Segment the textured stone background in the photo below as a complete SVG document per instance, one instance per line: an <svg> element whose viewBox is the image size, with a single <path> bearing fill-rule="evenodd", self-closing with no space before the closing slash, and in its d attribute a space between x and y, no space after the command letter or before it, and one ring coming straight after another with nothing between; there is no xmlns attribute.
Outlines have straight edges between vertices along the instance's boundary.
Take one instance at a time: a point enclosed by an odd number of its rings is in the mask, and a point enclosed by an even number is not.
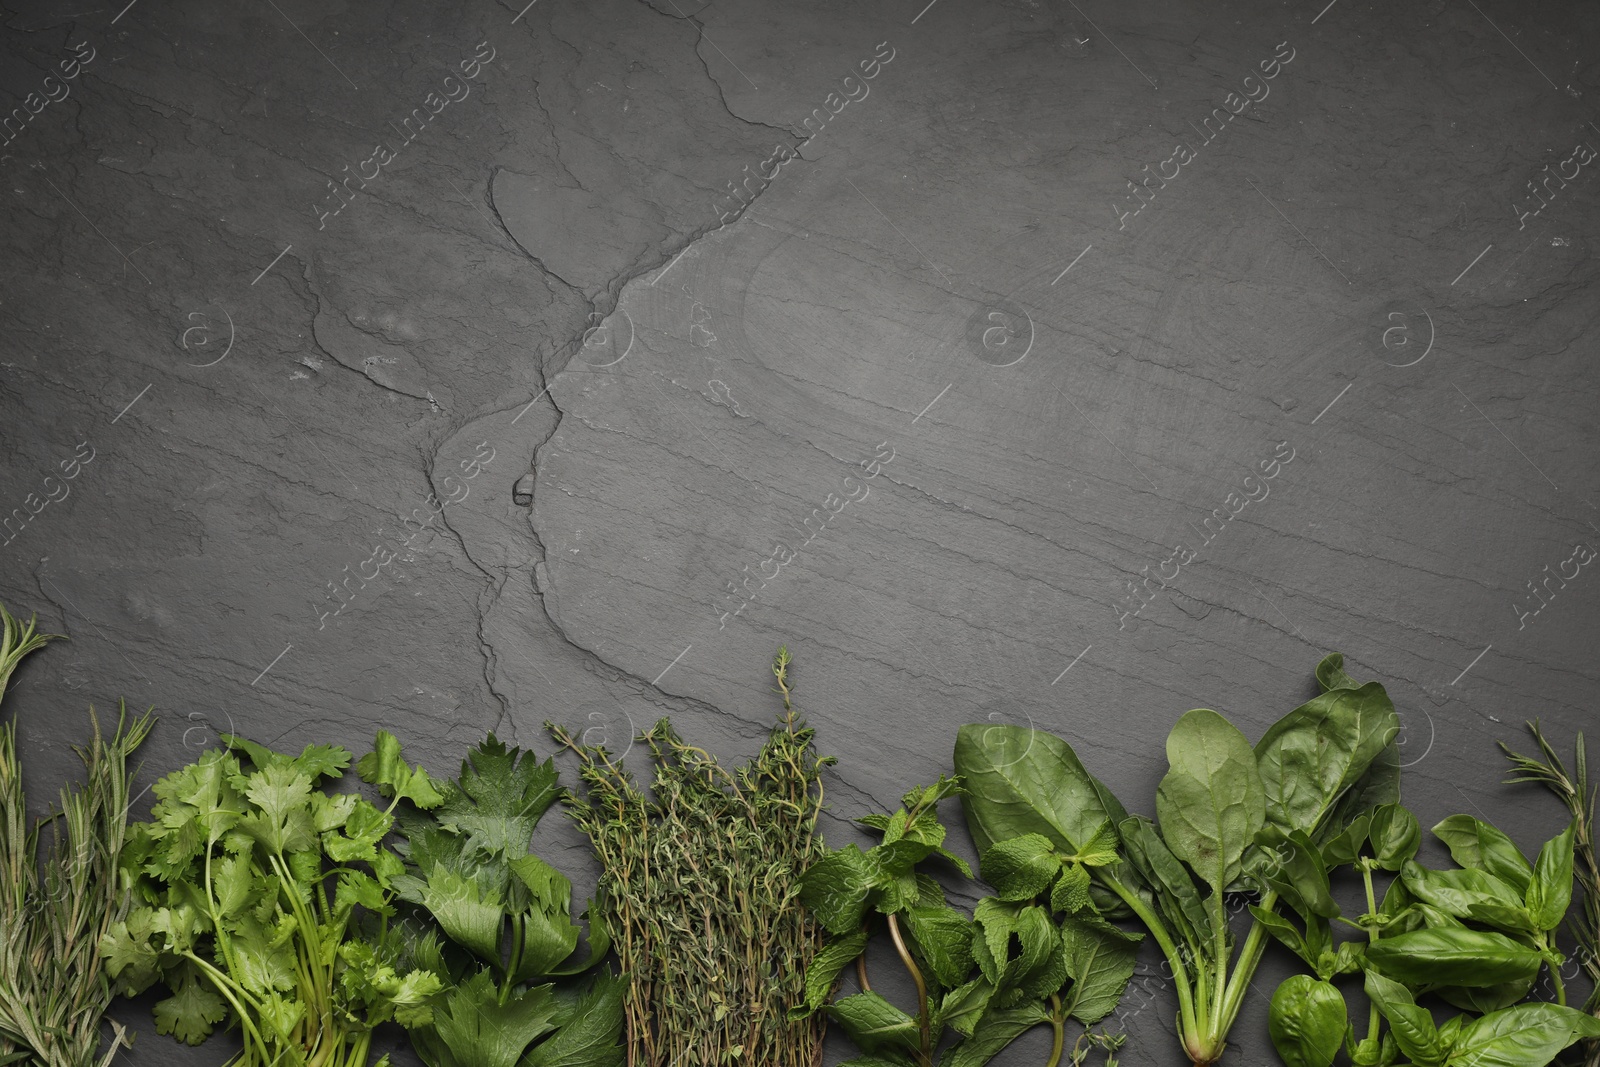
<svg viewBox="0 0 1600 1067"><path fill-rule="evenodd" d="M1552 800L1504 786L1495 743L1538 715L1563 742L1594 719L1597 577L1582 568L1543 608L1530 587L1597 544L1594 169L1600 15L1577 3L1529 8L1500 0L1238 2L996 0L703 4L699 0L370 3L4 0L4 108L21 107L0 150L4 344L0 372L0 601L72 639L30 659L6 705L18 719L36 801L73 769L87 706L156 705L163 721L144 749L146 783L233 731L285 748L328 739L362 752L380 725L441 773L487 730L547 752L547 717L617 746L660 715L730 759L754 751L776 707L765 668L779 642L795 651L799 701L833 754L831 842L850 840L848 821L947 769L955 727L984 718L1060 731L1135 809L1150 811L1167 726L1192 705L1223 709L1251 736L1312 692L1311 666L1328 649L1388 686L1406 721L1407 797L1427 826L1453 811L1487 812L1531 848L1559 826ZM336 215L334 191L474 52L493 57ZM228 1040L179 1050L135 1003L122 1010L143 1034L128 1064L220 1063ZM1235 1036L1238 1063L1268 1060L1264 999L1286 967L1271 957ZM1164 998L1129 1026L1128 1062L1176 1063ZM542 844L585 886L594 873L568 827L552 817ZM45 84L74 46L89 59L71 81ZM756 176L778 148L797 153L768 185ZM844 81L876 53L893 57L866 83ZM1040 1034L1000 1062L1042 1061ZM1268 82L1259 63L1293 54Z"/></svg>

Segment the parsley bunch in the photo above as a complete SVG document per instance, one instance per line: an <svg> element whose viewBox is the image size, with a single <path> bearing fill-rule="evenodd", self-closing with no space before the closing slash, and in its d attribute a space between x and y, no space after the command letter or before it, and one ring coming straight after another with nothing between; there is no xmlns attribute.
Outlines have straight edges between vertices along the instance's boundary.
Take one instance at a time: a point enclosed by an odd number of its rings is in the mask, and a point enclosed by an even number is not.
<svg viewBox="0 0 1600 1067"><path fill-rule="evenodd" d="M577 959L581 928L571 920L571 882L529 849L533 831L560 791L555 763L504 745L492 734L463 760L459 779L439 785L444 801L428 810L409 803L399 810L396 851L407 861L406 873L394 881L395 891L416 913L394 928L406 958L435 976L442 987L430 1018L403 1017L415 1048L429 1067L622 1067L623 981L603 974L579 985L572 979L595 966L609 949L603 926L592 926L587 958ZM395 738L380 732L375 753L360 763L358 772L387 795L402 787L408 771Z"/></svg>

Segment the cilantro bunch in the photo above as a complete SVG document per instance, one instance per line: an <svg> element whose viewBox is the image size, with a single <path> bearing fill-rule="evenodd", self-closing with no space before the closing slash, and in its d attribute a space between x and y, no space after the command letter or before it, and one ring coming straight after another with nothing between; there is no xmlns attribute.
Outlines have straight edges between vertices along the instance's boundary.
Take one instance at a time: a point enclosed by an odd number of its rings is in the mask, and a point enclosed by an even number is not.
<svg viewBox="0 0 1600 1067"><path fill-rule="evenodd" d="M394 801L386 811L355 794L325 791L350 763L351 753L334 745L310 745L296 758L239 738L224 737L230 748L211 751L156 784L152 821L134 825L121 862L139 905L101 939L100 949L121 992L133 996L160 982L170 994L153 1007L158 1031L199 1045L223 1022L240 1029L244 1047L231 1067L365 1067L375 1026L392 1019L411 1026L427 1022L441 978L426 968L405 969L385 947L388 921L395 913L395 881L405 873L401 858L380 844L393 825L392 808L403 798L424 809L444 801L423 770L389 766L386 773ZM370 940L360 929L363 915L377 926Z"/></svg>
<svg viewBox="0 0 1600 1067"><path fill-rule="evenodd" d="M578 986L571 979L596 966L610 947L603 925L592 926L586 958L577 958L581 928L570 919L571 882L529 849L536 825L560 793L555 763L504 745L491 733L463 762L459 779L439 785L444 800L433 806L404 803L398 815L396 852L406 860L406 873L393 881L394 890L413 912L394 928L404 957L437 979L440 988L430 1017L401 1017L416 1050L430 1067L621 1067L624 981L601 974ZM387 795L405 795L409 772L394 736L379 732L375 752L358 765L359 775Z"/></svg>

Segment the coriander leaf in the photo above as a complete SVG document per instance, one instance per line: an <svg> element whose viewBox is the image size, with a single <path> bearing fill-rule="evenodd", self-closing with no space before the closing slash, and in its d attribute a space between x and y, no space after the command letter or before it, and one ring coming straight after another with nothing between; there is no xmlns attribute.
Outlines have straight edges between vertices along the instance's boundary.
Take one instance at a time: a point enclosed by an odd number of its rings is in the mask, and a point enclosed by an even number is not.
<svg viewBox="0 0 1600 1067"><path fill-rule="evenodd" d="M1180 717L1167 738L1169 770L1157 789L1157 813L1161 834L1171 851L1219 894L1238 877L1244 849L1252 843L1266 816L1262 782L1254 754L1242 733L1218 713L1209 709L1195 709Z"/></svg>
<svg viewBox="0 0 1600 1067"><path fill-rule="evenodd" d="M153 1008L158 1033L167 1034L189 1045L198 1045L212 1033L215 1024L221 1022L227 1015L227 1007L222 998L198 977L190 974L170 996L157 1002Z"/></svg>
<svg viewBox="0 0 1600 1067"><path fill-rule="evenodd" d="M377 786L384 797L407 799L418 808L431 809L439 805L444 799L431 778L420 764L412 769L404 761L400 741L388 731L379 730L375 737L373 751L363 756L357 763L357 772L363 781Z"/></svg>
<svg viewBox="0 0 1600 1067"><path fill-rule="evenodd" d="M270 853L280 854L311 849L316 843L310 801L312 781L309 776L286 763L278 763L246 776L243 792L258 811L239 820L239 827Z"/></svg>
<svg viewBox="0 0 1600 1067"><path fill-rule="evenodd" d="M358 861L373 863L377 858L377 845L392 827L393 818L363 799L359 799L351 808L341 832L333 830L326 831L322 837L324 848L330 858L339 863Z"/></svg>
<svg viewBox="0 0 1600 1067"><path fill-rule="evenodd" d="M106 961L107 972L116 981L118 992L126 996L135 996L143 992L161 976L161 953L151 942L154 914L150 908L134 908L126 920L115 922L100 939L99 952Z"/></svg>

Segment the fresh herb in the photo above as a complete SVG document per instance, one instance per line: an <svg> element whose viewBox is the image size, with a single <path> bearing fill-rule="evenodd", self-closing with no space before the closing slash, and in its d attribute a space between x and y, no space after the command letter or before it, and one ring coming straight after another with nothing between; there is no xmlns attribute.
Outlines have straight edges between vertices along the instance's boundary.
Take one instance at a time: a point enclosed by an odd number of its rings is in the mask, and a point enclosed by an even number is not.
<svg viewBox="0 0 1600 1067"><path fill-rule="evenodd" d="M1217 1062L1265 947L1268 932L1261 916L1275 913L1283 888L1307 883L1304 862L1366 810L1398 799L1398 716L1380 684L1357 685L1342 669L1342 657L1333 653L1315 671L1324 692L1277 721L1255 746L1215 710L1196 709L1181 716L1167 740L1169 769L1156 794L1157 821L1129 815L1108 789L1085 769L1066 741L1032 729L984 724L963 726L956 742L955 769L968 788L963 802L973 839L981 851L1030 834L1042 836L1062 855L1082 855L1093 842L1108 853L1104 862L1087 867L1092 890L1109 891L1146 926L1168 960L1179 1001L1178 1031L1184 1050L1196 1066ZM1252 924L1236 956L1225 893L1258 893Z"/></svg>
<svg viewBox="0 0 1600 1067"><path fill-rule="evenodd" d="M664 718L641 736L656 762L652 796L647 797L603 747L581 745L565 729L546 723L553 736L580 758L587 797L566 796L576 823L590 839L602 865L599 907L628 981L626 1012L629 1064L635 1067L725 1067L732 1062L772 1067L814 1067L820 1055L824 1021L819 1017L791 1021L788 1013L806 1002L805 974L821 934L797 899L805 870L825 852L816 825L822 802L821 771L833 759L816 757L812 732L792 710L788 651L780 647L772 668L784 701L784 715L753 762L731 774L708 753L683 742Z"/></svg>
<svg viewBox="0 0 1600 1067"><path fill-rule="evenodd" d="M1568 768L1544 736L1536 720L1526 723L1540 749L1542 760L1515 753L1502 742L1500 746L1516 770L1508 782L1534 782L1544 785L1564 804L1573 820L1575 877L1582 890L1582 907L1571 923L1571 931L1578 947L1581 967L1590 984L1590 993L1581 1010L1600 1019L1600 853L1596 852L1600 830L1596 811L1600 804L1600 786L1591 786L1588 778L1583 733L1576 734L1573 773ZM1600 1067L1600 1039L1586 1042L1584 1067Z"/></svg>
<svg viewBox="0 0 1600 1067"><path fill-rule="evenodd" d="M128 760L155 724L149 712L129 723L124 703L115 734L107 741L91 708L93 736L88 748L74 747L86 766L86 779L78 788L60 790L60 807L43 821L53 822L51 841L40 865L40 823L28 827L14 721L0 726L0 1062L32 1067L106 1067L132 1038L113 1020L110 1050L101 1053L101 1021L115 991L99 957L99 939L129 912L132 896L118 875L118 862L126 840L130 800ZM0 697L21 658L59 635L37 634L34 617L25 626L0 606Z"/></svg>
<svg viewBox="0 0 1600 1067"><path fill-rule="evenodd" d="M981 1067L1029 1029L1049 1024L1053 1038L1048 1067L1062 1063L1068 1018L1091 1025L1112 1011L1131 976L1139 937L1123 933L1100 917L1089 897L1089 867L1114 858L1097 840L1076 854L1061 853L1042 835L1029 835L997 844L980 856L980 869L997 892L978 901L971 919L948 904L941 885L918 865L939 858L971 878L967 864L942 846L947 832L935 813L940 800L963 793L960 780L941 778L935 784L910 790L896 813L868 816L859 821L883 834L882 843L863 852L854 844L830 853L804 875L801 898L834 938L816 957L807 976L807 1013L825 1005L838 976L854 961L862 989L826 1007L867 1056L850 1062L861 1067L931 1067L947 1027L957 1038L938 1060L941 1067ZM917 1012L907 1013L870 988L864 952L881 921L917 991ZM1086 1033L1071 1049L1071 1063L1080 1064L1095 1046L1113 1052L1121 1040Z"/></svg>
<svg viewBox="0 0 1600 1067"><path fill-rule="evenodd" d="M552 759L540 764L532 753L505 746L491 733L463 762L458 780L441 784L442 802L406 803L397 819L398 852L406 861L406 873L392 881L397 895L425 916L422 931L403 921L395 928L408 958L438 978L443 991L434 998L431 1020L413 1020L408 1027L412 1044L429 1067L622 1067L622 981L602 975L580 987L557 980L589 970L605 956L609 944L596 926L587 959L575 960L581 928L570 919L571 882L529 849L532 836L541 817L558 796L558 774ZM393 735L379 731L374 751L358 763L358 774L388 796L414 797L414 778Z"/></svg>
<svg viewBox="0 0 1600 1067"><path fill-rule="evenodd" d="M170 995L153 1006L158 1030L193 1045L203 1042L224 1020L239 1027L244 1044L232 1067L365 1067L374 1027L392 1019L413 1027L427 1022L441 981L430 969L407 970L383 948L388 920L394 913L394 882L405 873L402 859L380 845L394 818L357 794L328 794L323 783L340 778L352 755L338 746L311 745L295 758L237 737L224 737L228 750L213 750L157 783L152 822L137 824L122 861L142 904L102 939L102 950L122 991L132 996L161 981ZM407 770L396 794L425 809L442 800L421 769ZM370 941L359 933L359 912L374 918L378 935Z"/></svg>

